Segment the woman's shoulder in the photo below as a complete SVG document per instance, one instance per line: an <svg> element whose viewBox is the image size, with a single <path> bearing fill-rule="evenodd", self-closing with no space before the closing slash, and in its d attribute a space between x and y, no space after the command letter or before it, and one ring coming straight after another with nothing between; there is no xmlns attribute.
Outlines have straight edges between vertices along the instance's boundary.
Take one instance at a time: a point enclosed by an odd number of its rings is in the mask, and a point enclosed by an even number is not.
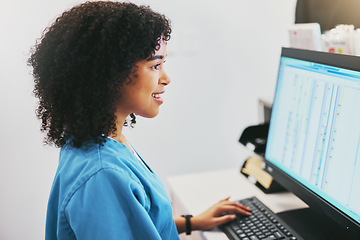
<svg viewBox="0 0 360 240"><path fill-rule="evenodd" d="M61 149L60 154L59 167L67 165L72 168L78 168L91 171L96 172L104 168L122 169L126 166L126 162L131 161L132 157L129 150L123 145L115 141L107 141L102 145L94 144L81 148L77 148L70 146L66 146Z"/></svg>
<svg viewBox="0 0 360 240"><path fill-rule="evenodd" d="M76 198L86 193L97 192L100 188L104 190L108 189L109 190L115 188L122 191L127 189L131 189L139 191L144 195L144 190L141 182L127 162L130 161L127 152L112 146L105 145L95 148L87 149L86 151L69 147L61 149L59 167L54 182L55 185L59 185L65 195L62 196L65 206L74 197Z"/></svg>
<svg viewBox="0 0 360 240"><path fill-rule="evenodd" d="M131 155L126 147L114 142L108 141L102 146L98 145L89 147L85 149L81 149L68 146L62 148L60 154L59 164L56 178L60 177L74 183L77 182L78 186L82 184L97 173L106 170L105 172L109 174L116 173L120 177L129 177L134 180L138 179L134 173L131 165L133 160Z"/></svg>

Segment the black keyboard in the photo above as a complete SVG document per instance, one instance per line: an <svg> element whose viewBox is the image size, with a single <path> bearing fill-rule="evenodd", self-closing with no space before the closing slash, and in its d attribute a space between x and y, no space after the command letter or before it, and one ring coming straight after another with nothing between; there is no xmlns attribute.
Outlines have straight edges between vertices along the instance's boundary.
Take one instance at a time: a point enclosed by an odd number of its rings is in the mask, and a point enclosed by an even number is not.
<svg viewBox="0 0 360 240"><path fill-rule="evenodd" d="M255 197L251 197L246 199L240 200L238 202L251 208L251 215L249 216L238 215L236 220L226 224L220 226L220 229L227 235L229 239L234 240L275 240L279 239L290 240L298 240L302 239L288 226L277 216L259 200Z"/></svg>

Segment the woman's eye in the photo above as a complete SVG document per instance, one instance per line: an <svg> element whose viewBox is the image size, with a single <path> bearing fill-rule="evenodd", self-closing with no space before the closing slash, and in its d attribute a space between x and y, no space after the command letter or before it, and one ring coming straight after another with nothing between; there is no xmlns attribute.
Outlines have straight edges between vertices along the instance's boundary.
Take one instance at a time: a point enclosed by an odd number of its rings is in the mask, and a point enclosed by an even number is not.
<svg viewBox="0 0 360 240"><path fill-rule="evenodd" d="M153 66L152 65L152 69L157 70L159 70L161 64L157 64Z"/></svg>

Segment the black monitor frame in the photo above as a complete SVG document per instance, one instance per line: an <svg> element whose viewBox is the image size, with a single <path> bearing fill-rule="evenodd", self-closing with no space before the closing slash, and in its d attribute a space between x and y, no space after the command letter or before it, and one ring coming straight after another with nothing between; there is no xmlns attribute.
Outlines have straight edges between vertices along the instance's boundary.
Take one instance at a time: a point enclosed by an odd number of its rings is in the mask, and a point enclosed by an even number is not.
<svg viewBox="0 0 360 240"><path fill-rule="evenodd" d="M349 217L337 208L319 196L292 177L266 159L265 160L266 165L265 169L272 175L274 179L309 205L310 208L332 219L335 223L339 225L343 232L352 239L360 239L360 224ZM332 66L339 67L351 70L360 71L360 57L330 53L290 48L283 48L281 56L310 61L315 63L326 64ZM271 127L271 120L270 125Z"/></svg>

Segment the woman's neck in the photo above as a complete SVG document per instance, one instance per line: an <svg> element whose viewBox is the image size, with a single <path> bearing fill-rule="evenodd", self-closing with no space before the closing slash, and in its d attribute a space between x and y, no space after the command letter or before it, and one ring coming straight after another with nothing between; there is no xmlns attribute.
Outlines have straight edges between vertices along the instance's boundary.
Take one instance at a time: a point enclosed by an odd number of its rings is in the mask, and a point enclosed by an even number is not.
<svg viewBox="0 0 360 240"><path fill-rule="evenodd" d="M130 146L127 141L127 140L123 134L122 135L123 124L119 126L119 124L117 124L117 130L113 133L108 136L113 139L114 139L114 140L119 142L126 146L131 152L133 152L132 148Z"/></svg>

